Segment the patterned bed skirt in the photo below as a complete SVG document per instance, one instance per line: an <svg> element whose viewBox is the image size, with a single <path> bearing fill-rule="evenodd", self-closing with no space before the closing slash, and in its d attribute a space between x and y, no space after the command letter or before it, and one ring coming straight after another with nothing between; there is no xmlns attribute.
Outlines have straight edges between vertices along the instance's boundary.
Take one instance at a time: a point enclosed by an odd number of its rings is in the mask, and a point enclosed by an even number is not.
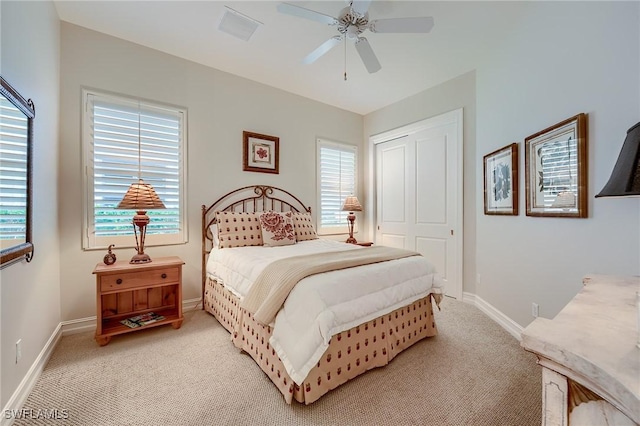
<svg viewBox="0 0 640 426"><path fill-rule="evenodd" d="M277 387L289 405L293 399L301 403L309 404L317 400L324 394L370 369L386 365L399 353L425 337L435 336L437 332L433 314L431 295L377 318L338 334L331 338L329 346L321 359L309 373L301 386L294 383L287 373L280 359L269 343L271 328L255 321L250 313L240 307L238 298L213 279L208 276L205 291L205 310L212 314L231 334L231 339L236 346L249 354Z"/></svg>

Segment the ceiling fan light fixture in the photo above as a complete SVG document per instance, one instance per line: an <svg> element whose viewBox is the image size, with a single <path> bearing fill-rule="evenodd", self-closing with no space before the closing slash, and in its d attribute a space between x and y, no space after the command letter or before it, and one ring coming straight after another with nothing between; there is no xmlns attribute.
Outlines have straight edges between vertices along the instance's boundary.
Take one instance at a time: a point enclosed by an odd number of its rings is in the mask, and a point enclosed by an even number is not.
<svg viewBox="0 0 640 426"><path fill-rule="evenodd" d="M239 12L225 5L226 9L218 27L220 31L231 35L242 40L247 41L250 39L256 30L262 23Z"/></svg>
<svg viewBox="0 0 640 426"><path fill-rule="evenodd" d="M358 27L351 25L353 26L348 27L346 31L346 34L349 39L354 40L358 38L358 36L362 31L357 28Z"/></svg>
<svg viewBox="0 0 640 426"><path fill-rule="evenodd" d="M337 18L291 4L287 3L281 3L277 6L278 12L336 26L339 34L326 41L304 58L303 63L308 64L312 63L325 54L343 40L349 40L354 42L356 50L369 73L375 73L381 69L380 63L367 39L360 36L366 29L374 33L429 33L434 25L433 17L421 17L393 18L370 21L368 11L372 0L351 0L348 7L342 9ZM346 79L346 44L345 46L345 81Z"/></svg>

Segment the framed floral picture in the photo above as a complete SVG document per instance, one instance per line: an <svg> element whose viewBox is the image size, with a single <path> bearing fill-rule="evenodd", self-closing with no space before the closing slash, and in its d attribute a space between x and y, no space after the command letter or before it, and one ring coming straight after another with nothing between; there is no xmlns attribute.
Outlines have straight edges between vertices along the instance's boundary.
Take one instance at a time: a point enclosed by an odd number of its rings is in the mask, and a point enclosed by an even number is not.
<svg viewBox="0 0 640 426"><path fill-rule="evenodd" d="M484 213L487 215L518 215L518 143L513 143L489 154L485 155L483 160L484 166Z"/></svg>
<svg viewBox="0 0 640 426"><path fill-rule="evenodd" d="M279 138L277 137L260 134L246 131L243 131L243 170L247 171L268 173L279 174Z"/></svg>
<svg viewBox="0 0 640 426"><path fill-rule="evenodd" d="M525 143L526 205L526 216L541 216L587 218L587 116L583 112L575 116L565 120L526 138Z"/></svg>

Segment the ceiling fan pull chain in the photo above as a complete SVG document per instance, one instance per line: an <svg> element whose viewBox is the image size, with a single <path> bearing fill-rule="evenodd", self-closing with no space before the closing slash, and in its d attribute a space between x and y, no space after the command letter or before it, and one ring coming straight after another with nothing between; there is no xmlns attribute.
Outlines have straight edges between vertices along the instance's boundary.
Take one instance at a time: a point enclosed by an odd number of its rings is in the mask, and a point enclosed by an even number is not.
<svg viewBox="0 0 640 426"><path fill-rule="evenodd" d="M347 74L346 67L347 67L346 63L347 59L346 55L347 41L347 37L345 37L344 40L344 81L347 81Z"/></svg>

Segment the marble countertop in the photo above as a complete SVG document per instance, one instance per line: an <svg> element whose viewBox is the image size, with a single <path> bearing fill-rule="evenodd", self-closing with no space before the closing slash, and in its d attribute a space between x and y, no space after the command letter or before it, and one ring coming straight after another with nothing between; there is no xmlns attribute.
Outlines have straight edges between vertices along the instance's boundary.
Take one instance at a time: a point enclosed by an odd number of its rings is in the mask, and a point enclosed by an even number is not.
<svg viewBox="0 0 640 426"><path fill-rule="evenodd" d="M523 331L521 344L524 349L534 353L540 358L548 359L570 371L557 371L592 390L619 409L637 423L640 423L640 350L637 346L639 329L638 308L636 300L636 292L640 291L640 277L631 277L604 275L587 275L583 281L584 285L580 292L570 301L554 319L537 318Z"/></svg>

